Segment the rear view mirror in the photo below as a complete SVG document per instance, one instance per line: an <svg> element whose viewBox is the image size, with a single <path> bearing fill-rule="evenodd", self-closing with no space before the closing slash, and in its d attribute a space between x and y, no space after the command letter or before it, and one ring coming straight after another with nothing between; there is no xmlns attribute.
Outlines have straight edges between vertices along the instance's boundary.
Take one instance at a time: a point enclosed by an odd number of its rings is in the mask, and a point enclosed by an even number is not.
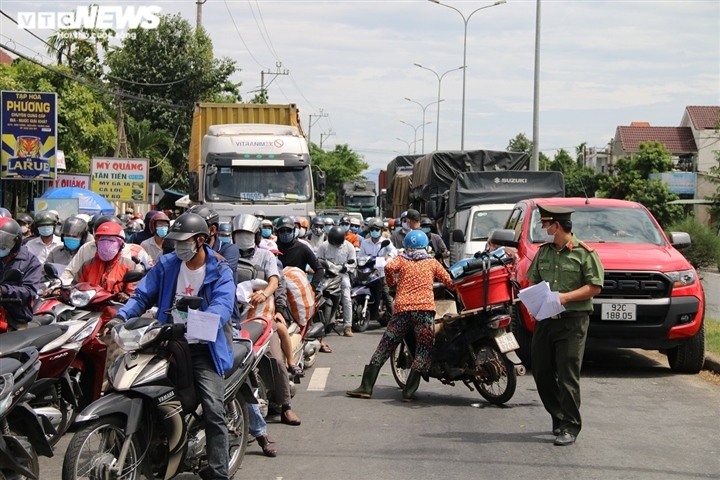
<svg viewBox="0 0 720 480"><path fill-rule="evenodd" d="M691 246L691 239L689 234L685 232L670 232L668 236L670 241L674 248L678 249L682 249Z"/></svg>
<svg viewBox="0 0 720 480"><path fill-rule="evenodd" d="M124 282L122 283L133 283L139 281L144 277L144 273L140 271L134 270L130 271L128 271L123 277L122 281Z"/></svg>
<svg viewBox="0 0 720 480"><path fill-rule="evenodd" d="M53 265L49 263L45 263L43 267L44 273L48 278L52 279L56 279L60 276L59 275L57 271Z"/></svg>
<svg viewBox="0 0 720 480"><path fill-rule="evenodd" d="M517 247L518 243L515 239L515 231L508 229L499 229L493 231L487 242L495 246L513 247Z"/></svg>
<svg viewBox="0 0 720 480"><path fill-rule="evenodd" d="M194 202L199 202L199 180L197 172L189 172L189 199Z"/></svg>
<svg viewBox="0 0 720 480"><path fill-rule="evenodd" d="M315 173L315 187L318 192L324 192L326 189L326 175L324 171L318 169Z"/></svg>
<svg viewBox="0 0 720 480"><path fill-rule="evenodd" d="M452 236L451 238L453 242L458 243L464 243L465 241L464 235L462 230L458 229L456 229L452 231Z"/></svg>

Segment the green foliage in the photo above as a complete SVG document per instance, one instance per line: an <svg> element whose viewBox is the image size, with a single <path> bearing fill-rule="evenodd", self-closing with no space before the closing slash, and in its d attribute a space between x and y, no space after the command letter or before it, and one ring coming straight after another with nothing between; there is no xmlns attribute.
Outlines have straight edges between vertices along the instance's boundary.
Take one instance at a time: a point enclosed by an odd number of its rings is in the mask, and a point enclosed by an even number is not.
<svg viewBox="0 0 720 480"><path fill-rule="evenodd" d="M715 265L720 259L720 238L715 231L698 221L692 218L688 218L672 225L666 229L666 233L673 231L685 232L689 234L692 242L691 246L682 250L683 254L687 259L696 269Z"/></svg>
<svg viewBox="0 0 720 480"><path fill-rule="evenodd" d="M56 74L25 60L16 60L13 64L0 66L0 89L9 90L54 92L58 94L58 148L65 153L68 172L88 173L90 157L111 155L117 142L117 130L112 109L109 105L108 100L102 93ZM56 65L56 69L69 75L73 73L66 67Z"/></svg>
<svg viewBox="0 0 720 480"><path fill-rule="evenodd" d="M718 185L718 187L714 195L705 198L709 200L713 202L709 208L709 212L715 220L714 224L716 228L720 228L720 151L715 151L717 163L719 164L710 168L710 176L709 178L711 182Z"/></svg>
<svg viewBox="0 0 720 480"><path fill-rule="evenodd" d="M136 158L147 158L150 162L150 181L159 183L165 185L171 183L174 173L172 166L167 159L166 156L173 142L173 136L167 130L152 130L149 120L136 121L131 117L127 117L126 127L126 132L130 156Z"/></svg>
<svg viewBox="0 0 720 480"><path fill-rule="evenodd" d="M599 187L600 181L609 175L602 173L596 173L595 170L589 167L581 167L573 169L569 174L564 174L566 197L594 197Z"/></svg>
<svg viewBox="0 0 720 480"><path fill-rule="evenodd" d="M661 225L668 225L678 221L684 216L682 207L678 205L668 205L669 201L678 200L678 196L670 193L667 186L660 179L651 180L647 177L651 173L660 173L672 170L672 158L670 153L660 142L647 142L639 144L639 152L630 158L619 159L615 164L615 176L601 177L599 181L599 196L607 198L613 198L639 202L649 210Z"/></svg>
<svg viewBox="0 0 720 480"><path fill-rule="evenodd" d="M550 165L550 170L562 172L564 174L569 174L574 171L577 167L576 162L565 149L559 149L556 153Z"/></svg>
<svg viewBox="0 0 720 480"><path fill-rule="evenodd" d="M514 138L509 141L507 151L516 152L522 152L527 153L531 158L533 155L532 143L523 132L521 132ZM551 161L543 152L539 152L539 171L545 171L550 170Z"/></svg>
<svg viewBox="0 0 720 480"><path fill-rule="evenodd" d="M705 327L706 347L707 351L711 352L717 355L720 355L720 319L714 319L710 317L706 316L705 319Z"/></svg>
<svg viewBox="0 0 720 480"><path fill-rule="evenodd" d="M338 191L343 182L362 178L361 172L367 169L369 165L363 161L363 157L349 148L347 144L341 144L335 145L335 149L331 151L325 151L321 149L315 144L311 142L309 146L310 153L312 160L314 166L322 170L326 173L326 195L325 206L334 206L336 203L335 192Z"/></svg>

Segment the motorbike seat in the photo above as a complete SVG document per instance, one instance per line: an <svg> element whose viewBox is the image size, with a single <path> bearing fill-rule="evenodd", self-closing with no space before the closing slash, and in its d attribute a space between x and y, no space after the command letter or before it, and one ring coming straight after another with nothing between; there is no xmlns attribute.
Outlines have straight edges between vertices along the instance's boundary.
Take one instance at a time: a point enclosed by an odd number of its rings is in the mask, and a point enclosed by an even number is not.
<svg viewBox="0 0 720 480"><path fill-rule="evenodd" d="M235 372L240 365L242 361L246 358L249 352L250 348L249 342L233 342L233 364L231 368L225 372L224 377L226 379Z"/></svg>
<svg viewBox="0 0 720 480"><path fill-rule="evenodd" d="M52 315L35 315L37 316L33 316L32 323L40 326L47 325L51 324L52 323L54 319Z"/></svg>
<svg viewBox="0 0 720 480"><path fill-rule="evenodd" d="M253 320L242 323L242 329L248 334L248 338L255 344L265 331L265 323L263 322Z"/></svg>
<svg viewBox="0 0 720 480"><path fill-rule="evenodd" d="M14 374L18 369L22 367L22 363L14 358L5 357L5 358L0 359L0 375L9 374Z"/></svg>
<svg viewBox="0 0 720 480"><path fill-rule="evenodd" d="M52 324L29 329L3 333L0 342L0 348L2 352L7 352L16 351L22 348L32 346L39 350L47 344L67 331L68 325Z"/></svg>

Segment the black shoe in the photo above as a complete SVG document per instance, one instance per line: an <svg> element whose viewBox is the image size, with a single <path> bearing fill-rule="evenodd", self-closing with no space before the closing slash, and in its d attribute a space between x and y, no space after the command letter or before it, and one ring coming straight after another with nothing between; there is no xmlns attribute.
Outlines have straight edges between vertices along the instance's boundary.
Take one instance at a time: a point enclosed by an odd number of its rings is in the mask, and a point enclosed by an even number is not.
<svg viewBox="0 0 720 480"><path fill-rule="evenodd" d="M554 445L559 446L566 446L574 444L576 440L576 435L567 432L563 432L555 438Z"/></svg>

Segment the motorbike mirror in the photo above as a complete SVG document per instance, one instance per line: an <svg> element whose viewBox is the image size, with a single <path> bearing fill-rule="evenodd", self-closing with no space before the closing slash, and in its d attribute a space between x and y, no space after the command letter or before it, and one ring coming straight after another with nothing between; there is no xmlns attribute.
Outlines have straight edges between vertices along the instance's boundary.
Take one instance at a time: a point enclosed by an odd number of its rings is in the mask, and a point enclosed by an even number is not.
<svg viewBox="0 0 720 480"><path fill-rule="evenodd" d="M132 330L144 327L149 325L156 320L151 317L134 317L127 320L124 326L127 330Z"/></svg>
<svg viewBox="0 0 720 480"><path fill-rule="evenodd" d="M141 262L141 260L136 256L132 256L131 258L134 263L136 264L140 264Z"/></svg>
<svg viewBox="0 0 720 480"><path fill-rule="evenodd" d="M6 271L3 275L2 279L2 283L20 283L22 280L22 273L17 269L11 269Z"/></svg>
<svg viewBox="0 0 720 480"><path fill-rule="evenodd" d="M176 302L176 308L180 311L187 312L188 309L196 310L200 308L202 304L202 297L194 296L190 296L184 295L179 298Z"/></svg>
<svg viewBox="0 0 720 480"><path fill-rule="evenodd" d="M390 240L386 239L381 242L381 248L385 248L391 244Z"/></svg>
<svg viewBox="0 0 720 480"><path fill-rule="evenodd" d="M56 279L59 277L58 273L56 269L53 265L49 263L45 263L43 268L44 272L47 277L52 279Z"/></svg>
<svg viewBox="0 0 720 480"><path fill-rule="evenodd" d="M139 281L143 278L144 274L145 273L135 270L131 270L133 271L128 271L123 277L122 281L125 283L133 283Z"/></svg>

